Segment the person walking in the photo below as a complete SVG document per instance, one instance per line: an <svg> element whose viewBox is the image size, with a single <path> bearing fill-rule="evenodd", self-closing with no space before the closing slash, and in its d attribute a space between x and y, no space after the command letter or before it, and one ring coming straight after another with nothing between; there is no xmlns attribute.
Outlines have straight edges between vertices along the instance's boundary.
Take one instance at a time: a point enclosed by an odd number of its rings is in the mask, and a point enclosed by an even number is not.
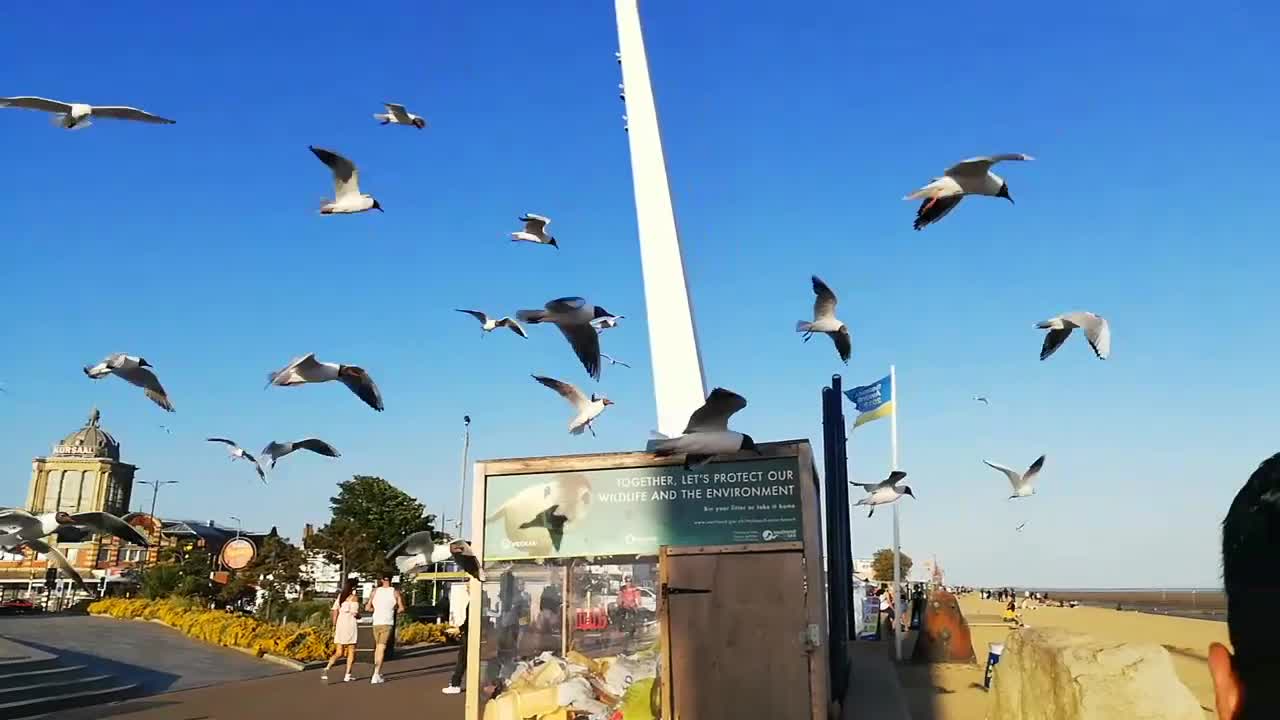
<svg viewBox="0 0 1280 720"><path fill-rule="evenodd" d="M400 591L392 587L392 576L385 572L380 578L380 586L372 591L366 605L366 609L372 612L372 628L375 645L373 673L371 679L371 684L380 684L386 682L381 673L384 656L394 625L397 611L402 612L406 609Z"/></svg>
<svg viewBox="0 0 1280 720"><path fill-rule="evenodd" d="M348 578L339 596L335 601L331 610L331 621L334 627L334 636L335 652L328 662L321 676L322 681L328 682L328 671L342 655L346 654L346 672L343 682L349 682L354 679L352 672L354 662L357 637L357 620L359 616L360 605L355 593L356 582L354 578Z"/></svg>
<svg viewBox="0 0 1280 720"><path fill-rule="evenodd" d="M464 611L464 620L459 629L459 649L454 668L449 685L442 689L442 693L448 695L455 695L461 693L463 681L467 666L469 615L469 606Z"/></svg>

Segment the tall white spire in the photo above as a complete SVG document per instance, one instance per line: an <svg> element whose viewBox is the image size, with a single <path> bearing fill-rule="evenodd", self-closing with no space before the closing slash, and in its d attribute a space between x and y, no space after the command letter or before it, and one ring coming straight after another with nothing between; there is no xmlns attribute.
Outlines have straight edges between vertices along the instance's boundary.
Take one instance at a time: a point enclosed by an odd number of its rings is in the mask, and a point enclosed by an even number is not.
<svg viewBox="0 0 1280 720"><path fill-rule="evenodd" d="M638 0L615 0L622 74L641 255L657 412L657 430L672 437L682 432L690 416L705 400L705 382L672 202L638 10Z"/></svg>

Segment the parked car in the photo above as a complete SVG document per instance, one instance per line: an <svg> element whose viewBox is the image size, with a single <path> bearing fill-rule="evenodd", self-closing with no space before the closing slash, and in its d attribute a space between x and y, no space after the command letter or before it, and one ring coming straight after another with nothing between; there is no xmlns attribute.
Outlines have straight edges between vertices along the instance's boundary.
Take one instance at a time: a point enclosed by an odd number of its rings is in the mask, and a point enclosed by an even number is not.
<svg viewBox="0 0 1280 720"><path fill-rule="evenodd" d="M15 615L42 611L41 609L29 600L25 599L14 599L0 603L0 614Z"/></svg>

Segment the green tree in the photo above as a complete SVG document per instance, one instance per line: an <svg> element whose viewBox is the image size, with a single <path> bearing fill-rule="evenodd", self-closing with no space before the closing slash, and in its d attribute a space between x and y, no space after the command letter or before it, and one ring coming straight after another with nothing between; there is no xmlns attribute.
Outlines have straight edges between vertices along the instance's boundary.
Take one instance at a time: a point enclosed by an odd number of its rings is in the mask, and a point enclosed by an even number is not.
<svg viewBox="0 0 1280 720"><path fill-rule="evenodd" d="M211 557L207 551L193 545L161 549L157 563L146 568L141 574L139 580L143 595L152 599L173 596L212 598L216 593L209 577L212 566Z"/></svg>
<svg viewBox="0 0 1280 720"><path fill-rule="evenodd" d="M331 498L332 520L308 541L308 547L325 551L333 562L341 562L344 576L352 570L364 573L395 571L394 563L385 559L385 554L406 536L414 532L433 531L433 537L441 537L433 528L435 516L425 513L425 506L381 477L357 475L352 480L339 483L339 494Z"/></svg>
<svg viewBox="0 0 1280 720"><path fill-rule="evenodd" d="M304 589L303 566L305 562L305 556L302 550L285 539L277 536L268 536L262 543L254 560L237 574L266 594L263 613L268 620L272 617L272 607L283 612L287 593L293 589L301 593Z"/></svg>
<svg viewBox="0 0 1280 720"><path fill-rule="evenodd" d="M373 546L363 529L358 524L346 519L335 519L305 540L307 549L320 551L324 553L328 561L339 565L341 572L340 577L345 578L350 569L370 566L375 555Z"/></svg>
<svg viewBox="0 0 1280 720"><path fill-rule="evenodd" d="M884 548L875 552L872 561L872 567L875 579L881 582L892 582L894 574L894 557L892 548ZM909 573L913 563L912 559L905 553L900 553L900 563L901 577L904 581Z"/></svg>

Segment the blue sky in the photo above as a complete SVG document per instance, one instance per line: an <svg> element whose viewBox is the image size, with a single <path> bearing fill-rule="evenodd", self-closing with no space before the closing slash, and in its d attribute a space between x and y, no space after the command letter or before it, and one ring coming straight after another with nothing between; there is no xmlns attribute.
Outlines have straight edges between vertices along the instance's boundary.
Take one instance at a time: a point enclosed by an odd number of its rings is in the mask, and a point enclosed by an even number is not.
<svg viewBox="0 0 1280 720"><path fill-rule="evenodd" d="M734 423L760 440L808 437L821 446L819 390L833 371L860 385L899 367L902 464L919 499L903 506L904 549L922 559L935 552L954 582L1086 586L1211 585L1219 582L1218 525L1233 495L1278 437L1272 310L1279 254L1264 184L1280 162L1270 42L1278 10L1265 4L1091 3L1047 10L1022 3L891 5L646 2L641 9L707 378L750 399ZM0 7L0 95L35 95L103 104L133 104L178 120L171 128L103 121L83 132L57 131L35 112L0 110L0 149L4 154L0 342L2 503L23 502L31 461L97 407L143 479L179 479L160 496L160 514L270 526L296 538L304 522L324 522L335 483L355 473L381 474L447 515L456 515L462 414L474 417L473 458L639 449L655 423L633 202L611 2L403 4L187 7L131 3ZM606 350L636 368L606 368L600 389L618 402L598 423L599 438L568 436L568 405L527 377L531 371L586 385L586 376L554 329L486 337L455 306L508 312L579 293L628 318L606 337ZM900 198L960 158L997 152L1030 152L1037 162L1000 167L1018 204L972 198L937 226L912 232L913 205ZM377 415L339 386L262 390L265 373L307 351L367 368L381 386L388 410ZM332 186L309 143L349 154L388 212L331 219L314 212ZM282 461L267 487L203 437L232 436L254 451L270 440L319 435L343 450L340 461L301 455ZM1035 321L1075 308L1095 310L1113 323L1113 359L1099 363L1078 338L1042 364ZM802 346L793 324L809 312L814 271L838 291L856 352L846 369L825 339ZM168 416L119 379L90 383L78 368L117 350L143 355L157 368L179 411ZM849 449L854 479L881 479L888 463L887 421L853 432ZM1039 495L1011 504L1006 483L982 458L1022 467L1048 453ZM506 241L524 210L552 215L562 252ZM890 542L890 513L854 514L855 553L862 557ZM396 100L429 117L428 131L378 126L369 115Z"/></svg>

